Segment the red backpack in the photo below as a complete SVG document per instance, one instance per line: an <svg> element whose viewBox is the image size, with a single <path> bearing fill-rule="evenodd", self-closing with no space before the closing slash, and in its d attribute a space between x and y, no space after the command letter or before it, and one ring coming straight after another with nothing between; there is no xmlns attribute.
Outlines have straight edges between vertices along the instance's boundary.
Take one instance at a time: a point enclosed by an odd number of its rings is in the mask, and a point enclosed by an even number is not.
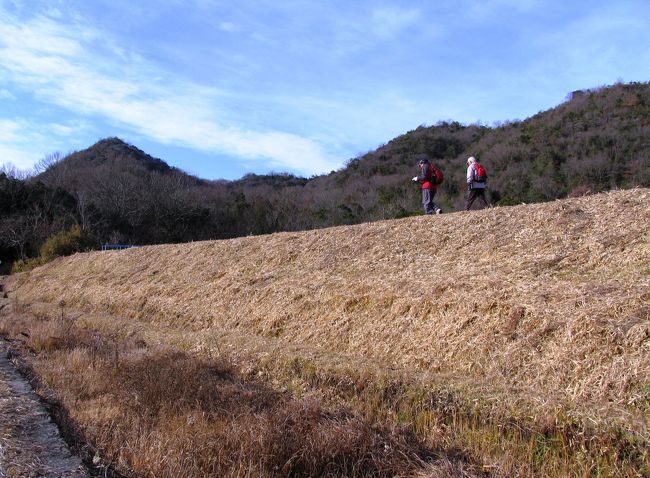
<svg viewBox="0 0 650 478"><path fill-rule="evenodd" d="M438 185L442 183L444 179L444 175L441 169L440 169L432 164L430 164L429 175L429 179L433 184Z"/></svg>
<svg viewBox="0 0 650 478"><path fill-rule="evenodd" d="M487 180L487 173L485 168L479 163L474 163L474 180L477 182L486 182Z"/></svg>

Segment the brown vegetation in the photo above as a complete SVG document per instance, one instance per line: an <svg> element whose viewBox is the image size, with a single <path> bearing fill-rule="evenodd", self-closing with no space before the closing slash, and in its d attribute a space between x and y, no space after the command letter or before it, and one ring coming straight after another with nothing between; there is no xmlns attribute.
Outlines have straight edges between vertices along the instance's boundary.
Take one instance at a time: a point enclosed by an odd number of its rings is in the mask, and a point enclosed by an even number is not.
<svg viewBox="0 0 650 478"><path fill-rule="evenodd" d="M355 464L391 435L391 424L404 423L429 446L446 457L461 449L466 459L449 461L458 473L478 462L490 476L638 476L650 471L647 447L650 406L650 295L649 190L634 189L553 202L434 217L420 217L314 231L76 255L58 259L29 273L9 277L5 284L11 300L49 318L57 316L61 299L79 327L118 341L141 339L154 351L159 345L175 347L203 360L197 367L210 369L213 357L229 357L242 375L272 386L271 395L318 396L330 406L343 402L372 423L387 427L377 438L350 413L327 408L314 412L312 401L297 400L281 410L302 410L328 430L350 428L352 435L329 443L313 423L290 422L300 436L358 451ZM285 465L288 456L319 456L309 448L294 449L290 439L284 440L291 451L273 451L272 465L250 461L244 466L266 470ZM142 361L119 358L141 377L131 381L125 371L102 375L120 377L115 384L146 385L141 376L153 360ZM92 369L92 352L72 348L69 360L76 360L73 370ZM263 433L277 432L279 410L264 416L264 406L251 414L275 425ZM191 369L194 359L162 354L158 360L176 361ZM171 407L168 417L186 421L189 412ZM143 399L147 392L126 393L117 403ZM309 475L316 465L300 462L296 475ZM102 409L109 414L115 402L103 396ZM356 464L331 474L357 473ZM237 398L238 405L255 411L251 402ZM88 393L86 381L80 381L77 394ZM399 448L409 434L394 437ZM246 434L247 426L237 425L237 435ZM108 422L123 413L114 409ZM165 414L167 405L152 409ZM54 352L43 364L53 363ZM152 437L149 427L141 435ZM223 371L212 379L222 381Z"/></svg>
<svg viewBox="0 0 650 478"><path fill-rule="evenodd" d="M135 476L177 477L234 476L366 476L387 477L411 475L422 470L457 469L465 476L473 476L463 471L467 464L440 458L440 453L431 451L405 427L374 424L344 406L326 407L315 397L292 398L290 394L272 389L260 381L243 375L226 358L203 359L166 347L148 347L142 341L106 339L77 326L68 318L36 316L4 311L4 335L17 335L17 330L30 330L23 334L25 347L40 354L30 360L31 371L41 379L41 386L54 392L48 399L67 411L65 427L74 428L80 436L68 437L86 442L85 455L95 466ZM63 335L66 340L55 338L50 334Z"/></svg>

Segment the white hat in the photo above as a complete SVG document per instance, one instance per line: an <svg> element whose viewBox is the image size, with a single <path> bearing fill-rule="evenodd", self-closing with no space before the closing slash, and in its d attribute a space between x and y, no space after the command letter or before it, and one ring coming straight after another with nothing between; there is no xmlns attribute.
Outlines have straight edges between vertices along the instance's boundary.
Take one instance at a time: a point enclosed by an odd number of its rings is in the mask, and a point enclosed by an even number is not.
<svg viewBox="0 0 650 478"><path fill-rule="evenodd" d="M467 163L469 163L467 164L474 163L476 162L476 158L472 156L471 156L467 159Z"/></svg>

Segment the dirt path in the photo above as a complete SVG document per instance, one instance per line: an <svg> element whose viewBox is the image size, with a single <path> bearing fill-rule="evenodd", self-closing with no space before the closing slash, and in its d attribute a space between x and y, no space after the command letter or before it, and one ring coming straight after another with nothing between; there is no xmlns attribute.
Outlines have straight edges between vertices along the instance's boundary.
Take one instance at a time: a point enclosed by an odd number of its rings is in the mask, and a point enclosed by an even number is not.
<svg viewBox="0 0 650 478"><path fill-rule="evenodd" d="M46 410L28 383L17 371L7 356L7 343L0 339L0 478L10 477L33 478L39 477L56 478L82 478L91 477L80 458L72 455Z"/></svg>

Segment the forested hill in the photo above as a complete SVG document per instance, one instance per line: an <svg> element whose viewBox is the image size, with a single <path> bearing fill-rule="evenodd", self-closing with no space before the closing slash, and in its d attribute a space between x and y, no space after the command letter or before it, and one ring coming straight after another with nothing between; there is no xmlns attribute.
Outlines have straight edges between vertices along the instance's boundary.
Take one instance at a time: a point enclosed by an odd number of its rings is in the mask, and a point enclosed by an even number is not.
<svg viewBox="0 0 650 478"><path fill-rule="evenodd" d="M419 191L410 179L417 171L414 158L423 152L444 170L446 178L436 197L447 213L460 209L465 191L465 160L470 154L479 157L489 172L492 201L499 205L545 201L567 196L633 186L650 186L650 83L633 83L573 92L566 102L523 121L509 121L497 126L465 125L451 121L415 129L366 154L349 160L343 169L307 179L288 174L248 175L237 181L209 181L191 176L116 138L108 138L83 151L63 157L54 155L42 164L41 173L25 180L0 173L0 259L5 265L17 258L37 256L46 240L78 224L84 232L84 244L104 242L147 244L233 237L287 230L299 230L406 216L420 212Z"/></svg>
<svg viewBox="0 0 650 478"><path fill-rule="evenodd" d="M471 155L479 157L488 170L492 197L496 203L504 205L526 202L541 202L590 190L594 192L650 184L650 83L611 86L607 88L573 92L565 103L523 121L506 122L496 127L474 125L466 126L452 122L445 122L429 127L422 126L394 139L376 150L349 162L345 169L325 177L316 178L313 182L328 189L340 188L344 191L340 196L358 199L357 203L366 211L374 203L385 204L390 213L399 214L401 205L409 213L412 203L400 204L399 199L405 196L405 179L415 171L413 157L418 153L428 153L445 171L446 180L438 196L445 206L459 209L465 185L465 159ZM366 184L378 194L354 194L360 184Z"/></svg>

